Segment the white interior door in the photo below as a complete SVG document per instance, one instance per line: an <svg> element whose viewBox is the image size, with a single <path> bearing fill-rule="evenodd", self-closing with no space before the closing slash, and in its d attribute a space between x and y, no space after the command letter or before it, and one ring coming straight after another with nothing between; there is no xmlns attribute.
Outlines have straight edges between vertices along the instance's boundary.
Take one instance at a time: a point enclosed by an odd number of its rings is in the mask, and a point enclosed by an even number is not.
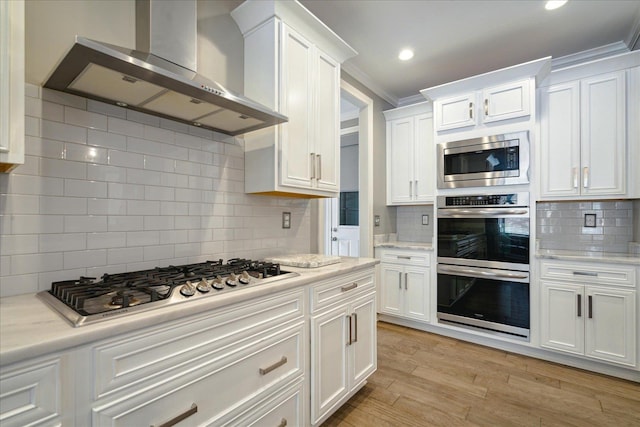
<svg viewBox="0 0 640 427"><path fill-rule="evenodd" d="M340 198L332 198L327 205L330 206L331 229L331 255L340 256L344 256L359 257L359 236L360 230L359 226L340 225Z"/></svg>

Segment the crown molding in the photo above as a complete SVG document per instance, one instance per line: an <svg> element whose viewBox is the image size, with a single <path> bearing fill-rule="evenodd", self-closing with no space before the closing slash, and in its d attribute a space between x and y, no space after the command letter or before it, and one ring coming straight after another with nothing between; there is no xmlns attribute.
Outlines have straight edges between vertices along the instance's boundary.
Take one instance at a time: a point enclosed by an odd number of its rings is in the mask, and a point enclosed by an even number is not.
<svg viewBox="0 0 640 427"><path fill-rule="evenodd" d="M390 94L383 89L370 78L369 75L364 72L350 62L349 61L341 65L342 69L378 96L389 103L394 106L398 106L398 98Z"/></svg>
<svg viewBox="0 0 640 427"><path fill-rule="evenodd" d="M552 69L564 68L593 60L628 52L630 50L624 42L619 41L610 44L583 51L552 59Z"/></svg>
<svg viewBox="0 0 640 427"><path fill-rule="evenodd" d="M630 31L628 36L625 41L626 44L631 51L640 49L640 14L638 14Z"/></svg>

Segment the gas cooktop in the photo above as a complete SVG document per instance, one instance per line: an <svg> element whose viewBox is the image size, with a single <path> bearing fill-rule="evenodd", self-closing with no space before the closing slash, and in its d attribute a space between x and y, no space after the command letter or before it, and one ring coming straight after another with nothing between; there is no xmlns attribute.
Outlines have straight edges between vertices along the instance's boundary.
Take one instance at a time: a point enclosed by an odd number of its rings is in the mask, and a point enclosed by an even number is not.
<svg viewBox="0 0 640 427"><path fill-rule="evenodd" d="M153 269L114 274L104 274L101 278L83 277L76 279L53 282L49 291L38 292L38 296L54 308L75 327L129 314L193 300L210 297L235 290L256 286L287 278L298 276L298 273L282 271L279 264L263 261L257 261L235 258L224 263L222 260L175 266L157 267Z"/></svg>

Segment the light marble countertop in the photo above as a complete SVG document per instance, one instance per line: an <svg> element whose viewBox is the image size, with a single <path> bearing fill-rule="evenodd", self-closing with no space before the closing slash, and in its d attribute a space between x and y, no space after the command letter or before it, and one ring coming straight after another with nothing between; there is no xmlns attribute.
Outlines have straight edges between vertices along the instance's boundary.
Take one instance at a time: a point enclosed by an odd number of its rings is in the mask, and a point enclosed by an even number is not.
<svg viewBox="0 0 640 427"><path fill-rule="evenodd" d="M541 249L536 252L536 257L540 259L550 259L559 260L595 262L632 265L637 267L640 266L640 257L636 254L614 253L593 252L562 250L557 250Z"/></svg>
<svg viewBox="0 0 640 427"><path fill-rule="evenodd" d="M176 304L144 312L127 315L75 328L70 323L34 294L29 294L0 298L0 365L2 366L27 359L65 350L143 328L178 319L267 295L305 285L374 266L379 260L368 258L341 257L341 262L314 269L290 267L285 269L301 274L296 277L248 288L191 301L183 304Z"/></svg>
<svg viewBox="0 0 640 427"><path fill-rule="evenodd" d="M341 262L341 257L316 254L295 254L291 255L283 255L275 257L269 257L264 260L280 264L283 266L289 266L305 268L316 268Z"/></svg>
<svg viewBox="0 0 640 427"><path fill-rule="evenodd" d="M375 248L387 248L406 249L415 250L434 251L432 243L409 242L399 241L393 241L391 242L387 242L379 243L374 245Z"/></svg>

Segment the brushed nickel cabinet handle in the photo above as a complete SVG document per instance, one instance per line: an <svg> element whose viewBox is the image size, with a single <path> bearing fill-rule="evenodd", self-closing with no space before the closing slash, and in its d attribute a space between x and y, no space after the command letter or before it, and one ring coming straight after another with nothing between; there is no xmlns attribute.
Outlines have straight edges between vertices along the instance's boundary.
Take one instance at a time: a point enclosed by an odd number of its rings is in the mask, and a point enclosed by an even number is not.
<svg viewBox="0 0 640 427"><path fill-rule="evenodd" d="M414 183L414 192L416 199L418 196L418 180L415 180Z"/></svg>
<svg viewBox="0 0 640 427"><path fill-rule="evenodd" d="M583 170L583 186L584 188L588 188L589 186L589 167L584 167Z"/></svg>
<svg viewBox="0 0 640 427"><path fill-rule="evenodd" d="M405 273L405 290L409 289L408 288L408 273Z"/></svg>
<svg viewBox="0 0 640 427"><path fill-rule="evenodd" d="M286 418L282 418L280 424L279 422L278 427L286 427L287 425L287 420Z"/></svg>
<svg viewBox="0 0 640 427"><path fill-rule="evenodd" d="M579 168L575 167L572 169L573 173L573 188L578 188L578 169Z"/></svg>
<svg viewBox="0 0 640 427"><path fill-rule="evenodd" d="M399 255L396 257L399 259L403 259L410 260L411 258L411 256L407 256Z"/></svg>
<svg viewBox="0 0 640 427"><path fill-rule="evenodd" d="M578 294L577 297L577 317L581 317L582 316L581 299L581 294Z"/></svg>
<svg viewBox="0 0 640 427"><path fill-rule="evenodd" d="M319 154L316 155L317 163L317 178L319 181L322 177L322 170L321 155Z"/></svg>
<svg viewBox="0 0 640 427"><path fill-rule="evenodd" d="M349 285L346 285L341 287L341 291L344 292L357 288L358 285L357 282L355 282Z"/></svg>
<svg viewBox="0 0 640 427"><path fill-rule="evenodd" d="M351 315L347 315L346 317L349 324L349 338L347 344L347 345L351 345L353 341L352 340L352 330Z"/></svg>
<svg viewBox="0 0 640 427"><path fill-rule="evenodd" d="M588 318L593 318L593 310L592 301L592 297L590 294L588 297Z"/></svg>
<svg viewBox="0 0 640 427"><path fill-rule="evenodd" d="M402 289L402 274L403 273L399 272L399 289Z"/></svg>
<svg viewBox="0 0 640 427"><path fill-rule="evenodd" d="M278 361L271 365L265 368L259 368L259 371L260 375L265 375L271 372L281 366L287 363L287 357L283 356L282 357L279 361Z"/></svg>
<svg viewBox="0 0 640 427"><path fill-rule="evenodd" d="M198 407L194 402L189 409L173 418L157 426L151 424L151 427L171 427L182 421L192 415L198 412Z"/></svg>
<svg viewBox="0 0 640 427"><path fill-rule="evenodd" d="M315 179L316 173L316 162L315 153L310 153L311 163L311 168L312 172L311 173L311 177L310 177L312 180Z"/></svg>
<svg viewBox="0 0 640 427"><path fill-rule="evenodd" d="M413 189L412 191L413 185L413 181L409 181L410 195L410 199L414 198L413 197Z"/></svg>
<svg viewBox="0 0 640 427"><path fill-rule="evenodd" d="M469 118L472 119L473 119L473 102L470 102L469 105Z"/></svg>
<svg viewBox="0 0 640 427"><path fill-rule="evenodd" d="M354 337L353 341L354 343L358 341L358 326L357 313L353 312L352 315L354 323Z"/></svg>
<svg viewBox="0 0 640 427"><path fill-rule="evenodd" d="M489 114L489 107L488 109L489 101L487 97L484 101L484 108L485 116L488 116Z"/></svg>
<svg viewBox="0 0 640 427"><path fill-rule="evenodd" d="M588 276L593 277L597 277L599 273L595 272L576 271L573 271L573 275Z"/></svg>

